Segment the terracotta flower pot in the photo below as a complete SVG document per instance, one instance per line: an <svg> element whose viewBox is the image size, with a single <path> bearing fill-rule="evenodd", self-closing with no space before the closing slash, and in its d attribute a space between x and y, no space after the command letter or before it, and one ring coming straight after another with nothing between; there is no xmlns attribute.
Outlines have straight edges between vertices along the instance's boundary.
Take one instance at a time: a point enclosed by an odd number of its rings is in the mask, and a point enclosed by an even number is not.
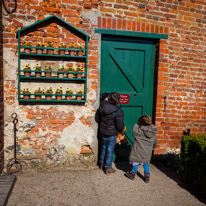
<svg viewBox="0 0 206 206"><path fill-rule="evenodd" d="M35 74L36 77L41 77L41 73L37 72Z"/></svg>
<svg viewBox="0 0 206 206"><path fill-rule="evenodd" d="M28 96L24 95L24 99L26 100L30 99L30 96Z"/></svg>
<svg viewBox="0 0 206 206"><path fill-rule="evenodd" d="M48 54L53 54L55 52L51 49L50 49L48 50L47 51Z"/></svg>
<svg viewBox="0 0 206 206"><path fill-rule="evenodd" d="M47 77L51 77L51 73L46 73L45 76Z"/></svg>
<svg viewBox="0 0 206 206"><path fill-rule="evenodd" d="M46 100L51 100L52 98L52 96L46 96Z"/></svg>
<svg viewBox="0 0 206 206"><path fill-rule="evenodd" d="M78 56L82 56L83 55L83 51L78 51Z"/></svg>
<svg viewBox="0 0 206 206"><path fill-rule="evenodd" d="M32 73L28 72L24 72L24 76L26 77L30 77L30 74Z"/></svg>
<svg viewBox="0 0 206 206"><path fill-rule="evenodd" d="M75 55L75 51L70 51L70 55L73 56Z"/></svg>
<svg viewBox="0 0 206 206"><path fill-rule="evenodd" d="M73 78L73 74L68 74L68 78Z"/></svg>
<svg viewBox="0 0 206 206"><path fill-rule="evenodd" d="M41 49L37 49L36 52L38 54L42 54L43 52L43 50Z"/></svg>
<svg viewBox="0 0 206 206"><path fill-rule="evenodd" d="M77 73L77 78L82 78L82 74L80 72L78 75Z"/></svg>
<svg viewBox="0 0 206 206"><path fill-rule="evenodd" d="M68 100L71 100L72 98L72 96L66 96L67 101Z"/></svg>
<svg viewBox="0 0 206 206"><path fill-rule="evenodd" d="M31 53L31 49L27 48L25 48L24 52L27 53Z"/></svg>
<svg viewBox="0 0 206 206"><path fill-rule="evenodd" d="M82 96L77 96L77 100L82 100Z"/></svg>
<svg viewBox="0 0 206 206"><path fill-rule="evenodd" d="M62 96L56 96L56 100L62 100Z"/></svg>
<svg viewBox="0 0 206 206"><path fill-rule="evenodd" d="M41 100L41 96L40 95L36 95L38 96L35 96L36 101L37 100Z"/></svg>
<svg viewBox="0 0 206 206"><path fill-rule="evenodd" d="M65 55L65 51L63 50L59 50L59 54L61 55Z"/></svg>

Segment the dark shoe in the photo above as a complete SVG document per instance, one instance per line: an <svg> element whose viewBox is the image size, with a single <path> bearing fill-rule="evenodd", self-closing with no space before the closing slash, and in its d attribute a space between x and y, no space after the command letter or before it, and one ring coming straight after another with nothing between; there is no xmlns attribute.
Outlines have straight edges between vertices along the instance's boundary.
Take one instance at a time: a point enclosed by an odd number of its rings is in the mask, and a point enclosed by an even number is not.
<svg viewBox="0 0 206 206"><path fill-rule="evenodd" d="M132 180L136 179L135 178L136 173L132 172L133 171L129 171L125 173L125 176Z"/></svg>
<svg viewBox="0 0 206 206"><path fill-rule="evenodd" d="M112 168L105 168L105 173L106 175L110 174L115 173L116 170Z"/></svg>
<svg viewBox="0 0 206 206"><path fill-rule="evenodd" d="M104 167L104 164L102 163L99 164L99 168L101 171Z"/></svg>
<svg viewBox="0 0 206 206"><path fill-rule="evenodd" d="M149 174L145 173L145 183L149 183L150 179L150 174L148 173Z"/></svg>

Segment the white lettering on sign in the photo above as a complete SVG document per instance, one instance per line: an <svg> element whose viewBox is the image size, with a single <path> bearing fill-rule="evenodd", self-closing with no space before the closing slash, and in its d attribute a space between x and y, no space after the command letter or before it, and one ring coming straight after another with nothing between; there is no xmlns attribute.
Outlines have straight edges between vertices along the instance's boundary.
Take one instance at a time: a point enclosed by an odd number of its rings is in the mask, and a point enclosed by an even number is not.
<svg viewBox="0 0 206 206"><path fill-rule="evenodd" d="M120 103L123 104L129 104L129 97L130 99L129 94L120 94L121 100L120 98Z"/></svg>

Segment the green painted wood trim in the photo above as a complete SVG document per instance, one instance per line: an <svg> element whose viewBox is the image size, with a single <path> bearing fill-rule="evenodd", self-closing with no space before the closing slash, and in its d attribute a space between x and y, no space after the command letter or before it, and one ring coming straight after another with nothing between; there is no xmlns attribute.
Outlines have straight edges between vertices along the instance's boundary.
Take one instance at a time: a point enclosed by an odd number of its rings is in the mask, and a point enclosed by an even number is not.
<svg viewBox="0 0 206 206"><path fill-rule="evenodd" d="M19 99L19 102L56 102L60 103L67 102L86 102L86 100L45 100L47 99L43 100L28 99L28 100L23 99Z"/></svg>
<svg viewBox="0 0 206 206"><path fill-rule="evenodd" d="M85 63L86 61L85 68L85 72L79 72L77 73L85 74L85 77L83 78L44 78L45 80L49 79L58 80L70 80L70 81L74 80L85 81L84 94L85 99L81 101L75 100L65 100L65 102L86 102L87 92L86 94L87 88L87 73L88 53L88 43L90 38L91 37L80 30L70 24L59 17L55 15L52 15L42 20L28 26L16 32L18 37L18 101L22 102L23 101L29 101L27 100L22 100L20 97L20 88L20 84L21 80L25 80L40 79L42 78L38 78L32 77L25 78L20 75L21 67L21 56L47 56L51 57L70 58L86 58ZM62 22L66 25L80 33L85 36L86 40L85 41L86 49L69 49L71 48L66 49L58 48L38 47L33 47L21 46L20 43L21 32L23 32L30 28L34 27L35 26L52 18L56 18ZM34 53L26 54L28 53L23 53L19 50L22 48L33 48L37 49L56 50L70 50L81 51L85 51L86 55L84 56L59 55L51 54L52 55L46 54L38 54ZM57 100L47 100L50 101L59 102L63 102L64 100L59 101ZM64 72L54 71L53 72L59 73L66 73ZM40 100L28 100L31 101L42 101ZM43 72L47 73L46 71L40 71ZM65 72L68 73L72 73L70 72ZM37 72L39 71L35 71L33 72ZM48 72L48 73L52 73L52 72ZM79 95L74 95L77 96Z"/></svg>
<svg viewBox="0 0 206 206"><path fill-rule="evenodd" d="M60 81L64 80L65 82L65 80L72 81L70 80L80 81L84 81L87 79L85 78L60 78L56 77L58 78L52 77L28 77L20 76L20 79L24 79L33 80L31 79L38 80L36 79L40 80L38 79L42 80L40 79L45 80L60 80Z"/></svg>
<svg viewBox="0 0 206 206"><path fill-rule="evenodd" d="M141 32L124 31L114 30L107 29L103 29L95 28L95 32L98 33L112 35L126 36L135 37L147 38L156 39L168 39L168 35L164 34L151 33Z"/></svg>
<svg viewBox="0 0 206 206"><path fill-rule="evenodd" d="M63 48L49 47L36 47L24 46L20 46L20 50L22 48L32 49L36 49L49 50L57 50L72 51L88 51L85 49L79 49L67 48ZM20 52L23 53L25 52ZM27 54L26 52L25 54ZM40 53L39 55L41 55Z"/></svg>
<svg viewBox="0 0 206 206"><path fill-rule="evenodd" d="M72 95L64 94L45 94L47 93L43 94L34 94L36 93L26 94L20 93L21 96L63 96L61 97L66 96L84 96L85 98L86 94L70 94Z"/></svg>
<svg viewBox="0 0 206 206"><path fill-rule="evenodd" d="M51 15L53 16L50 16L33 24L30 25L22 29L17 31L17 33L19 33L20 35L21 32L26 30L41 23L46 21L52 18L55 18L66 24L68 26L72 28L82 34L88 38L90 38L90 36L86 34L72 25L67 22L59 17L55 15Z"/></svg>
<svg viewBox="0 0 206 206"><path fill-rule="evenodd" d="M19 55L24 56L44 56L59 57L65 57L80 58L86 58L86 56L80 56L74 55L76 56L66 55L52 54L44 54L30 53L19 53Z"/></svg>

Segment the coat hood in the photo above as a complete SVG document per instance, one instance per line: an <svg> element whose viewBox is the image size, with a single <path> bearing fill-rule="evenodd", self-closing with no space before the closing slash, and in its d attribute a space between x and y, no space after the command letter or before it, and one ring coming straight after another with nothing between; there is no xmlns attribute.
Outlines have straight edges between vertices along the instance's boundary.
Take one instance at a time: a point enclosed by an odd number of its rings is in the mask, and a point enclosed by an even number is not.
<svg viewBox="0 0 206 206"><path fill-rule="evenodd" d="M107 115L107 114L111 114L111 113L115 112L120 109L120 106L114 105L105 100L101 103L99 111L101 112L99 113L103 113Z"/></svg>
<svg viewBox="0 0 206 206"><path fill-rule="evenodd" d="M148 139L149 137L149 139L154 137L156 134L158 130L157 127L152 124L153 125L145 126L141 126L140 128L143 132Z"/></svg>

